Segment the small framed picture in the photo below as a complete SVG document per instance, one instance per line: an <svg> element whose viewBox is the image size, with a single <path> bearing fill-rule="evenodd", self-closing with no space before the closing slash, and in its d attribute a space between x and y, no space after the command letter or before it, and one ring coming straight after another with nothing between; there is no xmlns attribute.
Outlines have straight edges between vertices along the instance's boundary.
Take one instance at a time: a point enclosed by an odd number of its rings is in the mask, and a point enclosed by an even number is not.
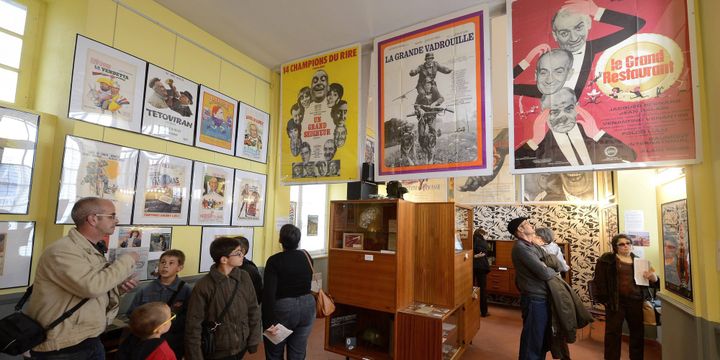
<svg viewBox="0 0 720 360"><path fill-rule="evenodd" d="M356 249L363 250L363 243L364 235L361 233L343 233L343 248Z"/></svg>
<svg viewBox="0 0 720 360"><path fill-rule="evenodd" d="M249 240L249 249L247 254L245 254L245 258L252 260L252 253L254 241L254 229L251 227L203 227L202 231L200 249L200 262L198 272L202 273L210 271L211 266L214 262L210 255L210 244L216 239L220 237L233 237L242 236Z"/></svg>

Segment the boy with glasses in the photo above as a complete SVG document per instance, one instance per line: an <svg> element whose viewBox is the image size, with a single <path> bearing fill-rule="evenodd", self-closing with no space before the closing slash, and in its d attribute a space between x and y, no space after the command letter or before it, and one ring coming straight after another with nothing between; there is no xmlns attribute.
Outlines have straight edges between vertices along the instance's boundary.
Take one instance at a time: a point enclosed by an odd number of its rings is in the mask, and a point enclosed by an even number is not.
<svg viewBox="0 0 720 360"><path fill-rule="evenodd" d="M132 336L120 346L118 354L118 359L123 359L170 360L177 359L176 355L162 336L170 330L173 319L177 316L171 312L169 306L162 302L150 302L136 308L131 314L129 325Z"/></svg>
<svg viewBox="0 0 720 360"><path fill-rule="evenodd" d="M252 281L247 272L239 270L243 263L244 253L240 241L234 237L219 237L210 244L210 254L215 263L211 267L210 272L197 282L191 294L187 316L185 338L185 359L242 359L246 352L255 353L261 339L260 311ZM203 353L202 338L203 327L213 329L214 353Z"/></svg>

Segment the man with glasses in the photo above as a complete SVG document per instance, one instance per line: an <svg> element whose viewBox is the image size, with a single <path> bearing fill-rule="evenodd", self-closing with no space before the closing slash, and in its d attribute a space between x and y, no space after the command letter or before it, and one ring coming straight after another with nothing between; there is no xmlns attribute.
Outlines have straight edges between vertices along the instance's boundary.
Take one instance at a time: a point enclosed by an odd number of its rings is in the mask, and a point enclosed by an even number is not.
<svg viewBox="0 0 720 360"><path fill-rule="evenodd" d="M530 223L528 217L519 217L510 221L507 227L509 233L517 239L513 247L511 254L513 265L515 269L515 283L521 295L521 301L523 324L519 352L519 360L526 360L545 359L550 339L550 304L548 300L548 290L545 282L558 275L557 271L547 266L542 260L544 252L534 241L536 237L534 226Z"/></svg>
<svg viewBox="0 0 720 360"><path fill-rule="evenodd" d="M109 200L88 196L77 201L73 207L71 216L76 226L64 237L49 245L42 254L39 260L32 293L26 313L45 327L84 299L89 299L66 320L47 332L47 339L31 351L32 359L105 359L105 352L99 336L117 314L120 294L129 291L137 285L137 280L132 276L139 256L132 252L119 257L112 263L108 263L104 255L104 248L102 240L113 233L118 222L113 203Z"/></svg>

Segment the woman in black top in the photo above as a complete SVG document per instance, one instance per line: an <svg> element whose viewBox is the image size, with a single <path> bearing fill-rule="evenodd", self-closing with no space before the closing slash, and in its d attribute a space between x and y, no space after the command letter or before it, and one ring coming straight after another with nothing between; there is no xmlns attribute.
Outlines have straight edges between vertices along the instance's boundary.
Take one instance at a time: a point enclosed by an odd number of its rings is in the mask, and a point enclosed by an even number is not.
<svg viewBox="0 0 720 360"><path fill-rule="evenodd" d="M623 234L618 234L611 239L612 252L605 253L599 258L595 268L594 281L596 291L595 295L597 301L605 305L606 315L606 322L604 344L604 358L610 360L620 359L621 353L622 321L627 320L630 336L629 347L631 360L643 360L644 336L643 311L642 307L644 299L649 297L649 291L648 286L636 285L634 278L634 260L636 256L632 251L632 243L628 236ZM644 271L643 277L649 281L650 287L659 288L659 280L651 266L650 271Z"/></svg>
<svg viewBox="0 0 720 360"><path fill-rule="evenodd" d="M311 293L312 269L310 265L311 260L307 252L298 249L301 236L300 230L293 225L287 224L280 229L280 241L284 251L273 255L267 260L264 275L264 284L262 304L262 311L263 329L275 332L275 324L281 324L294 332L278 345L274 344L264 337L266 360L282 359L286 348L288 360L305 359L308 338L311 331L315 317L315 300Z"/></svg>
<svg viewBox="0 0 720 360"><path fill-rule="evenodd" d="M480 289L480 306L481 316L484 317L488 316L487 289L487 275L490 271L489 262L487 258L487 254L489 251L489 246L483 235L487 233L481 228L479 228L474 231L473 238L473 268L474 282Z"/></svg>

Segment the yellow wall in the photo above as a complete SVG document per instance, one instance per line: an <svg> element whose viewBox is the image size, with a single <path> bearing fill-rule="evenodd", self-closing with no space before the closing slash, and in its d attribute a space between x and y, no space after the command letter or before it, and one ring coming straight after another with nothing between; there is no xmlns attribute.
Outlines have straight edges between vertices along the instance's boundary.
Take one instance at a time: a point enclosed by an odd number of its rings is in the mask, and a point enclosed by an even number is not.
<svg viewBox="0 0 720 360"><path fill-rule="evenodd" d="M42 250L69 230L70 226L54 225L54 221L65 135L70 134L118 144L266 174L268 175L265 221L272 230L275 214L275 174L277 134L277 118L279 79L277 74L152 1L138 0L123 1L119 4L110 0L76 0L48 1L28 0L28 4L38 8L36 43L30 47L37 49L35 58L27 70L36 75L30 78L32 85L25 100L28 109L42 114L36 163L34 172L30 211L27 216L0 216L0 220L37 220L34 254L35 264ZM270 144L267 165L134 133L67 119L67 111L76 32L119 49L219 91L271 114ZM194 275L198 270L201 226L173 226L173 247L184 251L188 257L182 275ZM254 239L254 258L261 264L273 252L267 240L276 234L263 227L256 227ZM0 293L17 292L11 289Z"/></svg>
<svg viewBox="0 0 720 360"><path fill-rule="evenodd" d="M621 233L626 233L627 229L624 216L626 211L631 210L641 210L644 216L644 231L650 232L651 242L649 247L634 247L634 251L643 251L645 258L649 260L652 266L660 273L662 266L662 262L660 258L660 246L656 205L655 182L655 169L648 170L639 170L617 171L619 218L619 229Z"/></svg>

